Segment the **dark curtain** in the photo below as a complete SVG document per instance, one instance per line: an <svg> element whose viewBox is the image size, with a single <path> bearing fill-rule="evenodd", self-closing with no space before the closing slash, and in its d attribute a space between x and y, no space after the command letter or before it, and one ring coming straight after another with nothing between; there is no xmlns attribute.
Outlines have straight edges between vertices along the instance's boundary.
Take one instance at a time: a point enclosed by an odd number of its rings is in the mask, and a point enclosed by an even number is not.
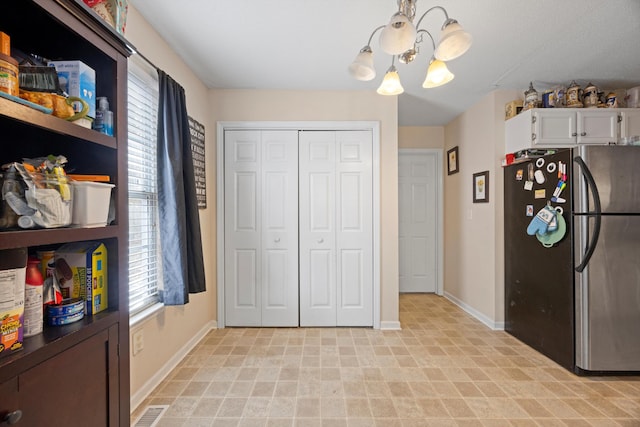
<svg viewBox="0 0 640 427"><path fill-rule="evenodd" d="M195 181L191 149L191 141L184 88L164 72L159 70L158 158L158 188L160 235L162 249L163 279L164 288L160 295L165 305L181 305L189 302L189 293L202 292L206 290L200 226L195 187Z"/></svg>

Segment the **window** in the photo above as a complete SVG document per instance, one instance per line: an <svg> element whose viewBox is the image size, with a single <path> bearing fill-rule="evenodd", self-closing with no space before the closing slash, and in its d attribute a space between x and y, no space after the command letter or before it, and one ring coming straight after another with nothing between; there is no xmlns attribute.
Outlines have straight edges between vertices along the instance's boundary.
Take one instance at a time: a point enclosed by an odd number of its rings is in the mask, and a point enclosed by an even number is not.
<svg viewBox="0 0 640 427"><path fill-rule="evenodd" d="M129 59L128 68L128 132L129 228L129 297L130 317L159 301L159 290L161 286L161 259L158 226L157 167L157 132L159 88L156 69L135 54Z"/></svg>

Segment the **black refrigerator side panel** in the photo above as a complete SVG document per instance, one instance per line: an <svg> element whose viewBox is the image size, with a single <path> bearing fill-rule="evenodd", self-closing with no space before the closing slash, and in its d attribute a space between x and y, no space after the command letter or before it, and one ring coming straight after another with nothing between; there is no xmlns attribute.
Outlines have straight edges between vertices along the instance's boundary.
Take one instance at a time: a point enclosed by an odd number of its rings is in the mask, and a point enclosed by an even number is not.
<svg viewBox="0 0 640 427"><path fill-rule="evenodd" d="M563 215L566 225L566 233L563 239L549 248L543 246L536 236L527 235L527 229L533 218L531 214L536 215L551 199L558 182L557 172L549 173L547 167L548 163L561 161L567 165L568 175L572 170L570 151L564 151L545 158L542 167L537 167L534 159L531 163L535 171L542 170L547 180L542 184L535 182L531 190L525 190L525 184L528 179L528 163L510 165L504 169L505 211L505 330L512 335L568 369L574 370L574 281L572 257L571 190L568 178L561 196L567 201L563 203L550 202L553 207L560 206L564 210ZM543 189L545 197L540 196Z"/></svg>

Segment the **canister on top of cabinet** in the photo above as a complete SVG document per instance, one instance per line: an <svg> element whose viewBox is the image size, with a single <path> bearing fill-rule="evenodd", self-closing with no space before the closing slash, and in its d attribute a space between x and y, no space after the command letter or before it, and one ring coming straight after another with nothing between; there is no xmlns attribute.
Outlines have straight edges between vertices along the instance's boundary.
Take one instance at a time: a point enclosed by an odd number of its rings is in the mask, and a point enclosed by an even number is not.
<svg viewBox="0 0 640 427"><path fill-rule="evenodd" d="M532 82L530 82L529 89L524 92L524 98L523 111L533 108L537 108L539 103L538 92L534 88Z"/></svg>

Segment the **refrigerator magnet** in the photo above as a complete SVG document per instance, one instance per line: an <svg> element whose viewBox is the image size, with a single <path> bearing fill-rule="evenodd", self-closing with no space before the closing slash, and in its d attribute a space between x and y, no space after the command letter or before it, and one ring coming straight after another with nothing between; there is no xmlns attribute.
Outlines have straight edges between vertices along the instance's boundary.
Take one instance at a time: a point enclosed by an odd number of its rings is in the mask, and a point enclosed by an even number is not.
<svg viewBox="0 0 640 427"><path fill-rule="evenodd" d="M537 199L542 199L546 198L546 190L544 189L539 189L534 191L534 198Z"/></svg>
<svg viewBox="0 0 640 427"><path fill-rule="evenodd" d="M526 216L529 217L533 217L534 215L534 209L533 205L527 205L526 208Z"/></svg>
<svg viewBox="0 0 640 427"><path fill-rule="evenodd" d="M530 191L533 189L533 181L526 181L524 187L525 190Z"/></svg>
<svg viewBox="0 0 640 427"><path fill-rule="evenodd" d="M516 177L515 177L517 181L522 181L523 177L523 173L524 173L523 169L518 169L516 173Z"/></svg>

